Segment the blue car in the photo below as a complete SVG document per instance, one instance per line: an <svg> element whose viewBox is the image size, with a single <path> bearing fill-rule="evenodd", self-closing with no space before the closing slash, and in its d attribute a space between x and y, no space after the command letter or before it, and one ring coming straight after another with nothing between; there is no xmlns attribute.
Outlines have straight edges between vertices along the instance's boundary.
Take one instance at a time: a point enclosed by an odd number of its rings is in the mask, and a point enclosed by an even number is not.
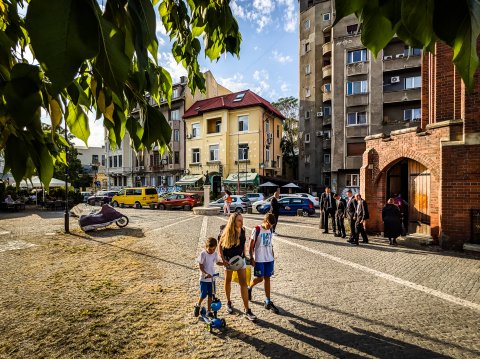
<svg viewBox="0 0 480 359"><path fill-rule="evenodd" d="M285 197L287 198L280 199L279 203L290 208L289 210L284 208L280 208L280 215L296 215L298 209L302 209L305 216L306 215L311 215L315 214L315 209L313 204L308 198L298 197ZM259 213L264 214L269 212L271 207L270 203L268 202L258 208Z"/></svg>

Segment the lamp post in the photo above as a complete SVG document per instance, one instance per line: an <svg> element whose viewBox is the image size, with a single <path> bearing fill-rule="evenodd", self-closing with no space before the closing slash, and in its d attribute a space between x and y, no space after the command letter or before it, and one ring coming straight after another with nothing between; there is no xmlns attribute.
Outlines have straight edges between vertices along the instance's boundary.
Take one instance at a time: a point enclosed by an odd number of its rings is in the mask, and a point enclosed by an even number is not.
<svg viewBox="0 0 480 359"><path fill-rule="evenodd" d="M68 149L69 149L67 144L65 151L66 153L66 161L67 165L65 167L65 202L64 223L64 229L65 233L69 233L69 220L68 199L68 171L69 173L68 166L69 161L68 154L69 154ZM66 116L65 118L65 126L64 135L65 141L68 145L67 132L67 127Z"/></svg>

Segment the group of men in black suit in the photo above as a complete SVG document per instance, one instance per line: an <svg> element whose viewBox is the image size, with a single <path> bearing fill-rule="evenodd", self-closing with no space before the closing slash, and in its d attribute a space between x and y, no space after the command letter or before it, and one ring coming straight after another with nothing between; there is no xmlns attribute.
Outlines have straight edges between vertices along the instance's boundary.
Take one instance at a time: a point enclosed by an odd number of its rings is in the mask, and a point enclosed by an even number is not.
<svg viewBox="0 0 480 359"><path fill-rule="evenodd" d="M366 220L369 218L368 206L366 201L362 199L360 194L353 195L351 190L347 190L347 200L342 199L338 194L332 193L330 187L326 187L325 191L320 198L320 204L321 214L323 217L324 233L328 233L329 225L329 217L331 217L333 231L335 236L346 238L346 233L344 223L345 218L349 221L350 227L350 235L348 242L354 245L358 245L361 234L363 243L368 243L368 238L365 229Z"/></svg>

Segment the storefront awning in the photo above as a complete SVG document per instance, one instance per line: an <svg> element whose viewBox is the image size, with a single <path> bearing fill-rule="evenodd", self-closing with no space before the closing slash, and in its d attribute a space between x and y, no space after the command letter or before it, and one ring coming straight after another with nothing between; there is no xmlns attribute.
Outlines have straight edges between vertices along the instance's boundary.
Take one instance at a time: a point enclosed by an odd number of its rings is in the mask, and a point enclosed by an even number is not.
<svg viewBox="0 0 480 359"><path fill-rule="evenodd" d="M241 185L249 184L250 185L258 185L259 180L258 175L257 173L247 173L243 172L245 173L232 173L225 179L223 183L229 185L236 185L239 179L239 181Z"/></svg>
<svg viewBox="0 0 480 359"><path fill-rule="evenodd" d="M187 175L182 178L178 181L177 180L176 185L180 186L185 185L193 185L203 177L202 173L197 175Z"/></svg>

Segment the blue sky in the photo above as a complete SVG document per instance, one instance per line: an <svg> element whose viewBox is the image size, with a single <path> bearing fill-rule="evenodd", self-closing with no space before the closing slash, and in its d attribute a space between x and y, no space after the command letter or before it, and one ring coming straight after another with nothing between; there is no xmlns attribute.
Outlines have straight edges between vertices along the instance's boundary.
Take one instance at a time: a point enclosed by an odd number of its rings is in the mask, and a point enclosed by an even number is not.
<svg viewBox="0 0 480 359"><path fill-rule="evenodd" d="M298 0L231 0L230 6L239 24L242 40L240 55L240 59L229 55L223 57L217 62L211 62L202 55L198 59L202 70L211 70L217 81L232 91L250 89L270 101L274 101L281 97L298 96ZM170 71L174 82L178 82L180 76L185 75L186 71L183 66L176 63L171 54L171 45L159 18L157 24L157 34L159 41L159 63ZM102 119L95 122L91 119L90 123L91 131L89 146L101 146L103 142L103 136ZM85 145L80 140L76 144Z"/></svg>

